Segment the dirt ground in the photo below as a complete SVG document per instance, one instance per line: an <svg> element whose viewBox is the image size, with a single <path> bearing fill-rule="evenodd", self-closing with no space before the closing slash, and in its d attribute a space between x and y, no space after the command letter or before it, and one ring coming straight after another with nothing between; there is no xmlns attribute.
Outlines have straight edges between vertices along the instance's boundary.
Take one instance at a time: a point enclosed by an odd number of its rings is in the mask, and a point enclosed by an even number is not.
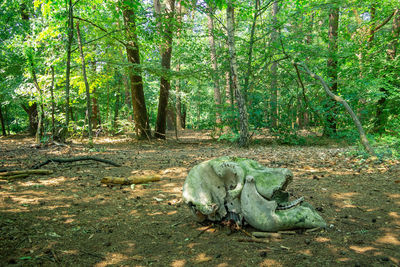
<svg viewBox="0 0 400 267"><path fill-rule="evenodd" d="M320 146L280 146L269 143L253 145L248 149L239 149L232 145L212 142L205 133L185 132L180 144L171 137L169 141L146 141L138 142L126 136L96 138L94 148L89 149L77 140L67 146L52 145L36 149L33 138L22 136L0 138L0 169L26 169L51 157L93 156L113 161L123 166L117 167L94 161L84 161L69 163L51 163L42 167L55 172L49 175L32 175L26 178L9 181L0 177L0 266L7 266L251 266L400 266L400 166L398 161L375 162L349 156L350 147L330 145ZM327 222L329 228L310 232L283 232L268 238L254 239L245 234L256 231L247 225L239 232L224 225L208 223L200 224L195 222L181 198L183 181L191 167L205 160L224 155L240 156L256 160L268 167L285 167L291 169L295 175L293 183L287 188L294 197L302 196L317 209ZM104 176L127 177L135 174L161 175L161 181L137 186L109 186L99 183Z"/></svg>

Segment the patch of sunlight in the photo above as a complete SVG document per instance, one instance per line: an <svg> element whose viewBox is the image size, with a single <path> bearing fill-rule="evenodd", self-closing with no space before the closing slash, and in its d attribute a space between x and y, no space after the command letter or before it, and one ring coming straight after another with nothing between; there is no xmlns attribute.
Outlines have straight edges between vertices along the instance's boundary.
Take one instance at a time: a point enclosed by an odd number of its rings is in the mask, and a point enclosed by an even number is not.
<svg viewBox="0 0 400 267"><path fill-rule="evenodd" d="M62 253L68 255L75 255L79 254L78 250L63 250Z"/></svg>
<svg viewBox="0 0 400 267"><path fill-rule="evenodd" d="M308 256L312 256L313 255L310 249L307 249L303 250L299 250L298 252L301 254Z"/></svg>
<svg viewBox="0 0 400 267"><path fill-rule="evenodd" d="M376 248L370 246L364 247L362 247L353 245L349 247L351 248L350 249L354 250L356 252L361 254L369 251L376 250Z"/></svg>
<svg viewBox="0 0 400 267"><path fill-rule="evenodd" d="M317 240L315 241L322 243L326 242L330 242L332 240L330 238L322 237L318 237L314 239Z"/></svg>
<svg viewBox="0 0 400 267"><path fill-rule="evenodd" d="M186 265L186 260L174 260L170 265L170 266L175 267L182 267Z"/></svg>
<svg viewBox="0 0 400 267"><path fill-rule="evenodd" d="M338 258L337 261L340 262L346 262L352 260L349 258L345 257L343 258Z"/></svg>
<svg viewBox="0 0 400 267"><path fill-rule="evenodd" d="M282 267L283 265L279 262L275 260L271 259L266 259L262 262L261 262L259 266L267 266Z"/></svg>
<svg viewBox="0 0 400 267"><path fill-rule="evenodd" d="M335 205L341 208L356 208L356 206L352 203L351 198L359 194L355 192L348 192L346 193L334 193L332 194L332 198L339 200L341 200L341 202L337 201L336 200Z"/></svg>
<svg viewBox="0 0 400 267"><path fill-rule="evenodd" d="M398 245L396 246L400 245L400 242L397 237L394 233L386 233L386 235L382 237L380 237L376 242L385 244Z"/></svg>
<svg viewBox="0 0 400 267"><path fill-rule="evenodd" d="M211 256L207 256L205 253L202 253L198 254L195 260L198 263L211 261L212 259L212 257Z"/></svg>
<svg viewBox="0 0 400 267"><path fill-rule="evenodd" d="M39 180L41 184L48 186L61 184L62 183L70 180L74 178L67 179L67 178L63 176L59 176L61 177L49 178L41 179Z"/></svg>
<svg viewBox="0 0 400 267"><path fill-rule="evenodd" d="M175 211L171 211L166 214L168 215L172 215L177 213L176 209Z"/></svg>
<svg viewBox="0 0 400 267"><path fill-rule="evenodd" d="M396 199L394 198L400 198L400 194L388 194L386 195L390 198Z"/></svg>
<svg viewBox="0 0 400 267"><path fill-rule="evenodd" d="M134 215L138 213L138 211L136 210L132 210L128 213L131 215Z"/></svg>
<svg viewBox="0 0 400 267"><path fill-rule="evenodd" d="M394 218L399 219L400 217L400 215L396 212L389 212L389 216Z"/></svg>
<svg viewBox="0 0 400 267"><path fill-rule="evenodd" d="M195 246L199 244L197 243L189 243L187 246L188 248L193 249L194 247Z"/></svg>
<svg viewBox="0 0 400 267"><path fill-rule="evenodd" d="M215 266L219 267L226 267L230 266L226 263L221 263Z"/></svg>
<svg viewBox="0 0 400 267"><path fill-rule="evenodd" d="M359 193L353 192L348 192L346 193L333 193L332 196L333 198L338 199L344 200L349 199L357 195L359 195Z"/></svg>
<svg viewBox="0 0 400 267"><path fill-rule="evenodd" d="M148 213L146 214L150 216L163 215L163 213L161 212L154 212L152 213Z"/></svg>
<svg viewBox="0 0 400 267"><path fill-rule="evenodd" d="M94 266L99 267L101 267L111 265L117 265L122 261L128 260L130 258L120 253L108 253L108 255L104 257L106 258L105 260L94 265Z"/></svg>

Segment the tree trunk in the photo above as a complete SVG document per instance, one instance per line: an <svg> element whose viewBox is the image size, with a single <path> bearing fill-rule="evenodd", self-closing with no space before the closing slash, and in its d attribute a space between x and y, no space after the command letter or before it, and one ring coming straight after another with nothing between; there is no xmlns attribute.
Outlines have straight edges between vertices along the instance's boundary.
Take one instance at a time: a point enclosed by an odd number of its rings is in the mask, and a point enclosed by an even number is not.
<svg viewBox="0 0 400 267"><path fill-rule="evenodd" d="M36 144L40 145L43 129L42 124L42 120L44 115L44 111L43 100L42 91L38 83L38 82L36 74L35 65L33 61L33 57L30 53L28 56L28 60L30 65L30 70L33 82L34 85L39 94L39 101L38 124L36 130L35 140Z"/></svg>
<svg viewBox="0 0 400 267"><path fill-rule="evenodd" d="M161 66L163 70L167 72L170 70L172 50L172 36L173 24L172 19L174 15L175 5L175 0L166 0L165 17L165 21L163 22L159 21L158 25L159 27L160 33L162 36L162 44L160 45L161 59ZM162 74L160 82L160 90L158 108L157 117L154 137L161 139L165 139L166 129L166 121L168 104L168 100L170 88L170 81L168 75ZM161 6L159 0L155 0L154 3L156 14L159 20L161 20Z"/></svg>
<svg viewBox="0 0 400 267"><path fill-rule="evenodd" d="M387 88L381 87L380 91L382 95L380 99L378 100L376 110L376 119L374 123L374 131L381 134L386 131L386 126L388 114L385 111L387 104L387 100L391 94ZM392 40L389 44L386 52L388 60L392 62L396 59L397 51L397 47L399 42L400 28L400 13L398 9L394 13L392 28ZM390 66L393 64L389 64L389 68L393 69L392 72L396 71Z"/></svg>
<svg viewBox="0 0 400 267"><path fill-rule="evenodd" d="M227 24L228 42L230 61L230 66L232 79L232 83L238 105L240 122L240 128L239 147L248 147L249 143L248 122L248 117L246 105L240 89L240 84L238 80L237 64L236 60L235 41L235 30L234 13L233 0L227 0L227 12L226 10L227 17Z"/></svg>
<svg viewBox="0 0 400 267"><path fill-rule="evenodd" d="M29 106L28 107L23 104L21 104L22 107L28 115L29 119L29 132L32 136L36 134L37 130L38 122L38 117L37 104L36 102Z"/></svg>
<svg viewBox="0 0 400 267"><path fill-rule="evenodd" d="M114 115L113 122L112 124L114 129L118 126L117 123L118 117L120 106L120 88L118 85L118 91L116 93L116 97L114 111Z"/></svg>
<svg viewBox="0 0 400 267"><path fill-rule="evenodd" d="M71 49L73 38L73 30L74 32L73 24L74 26L73 19L73 7L72 0L68 0L68 15L67 44L66 50L67 54L66 69L66 78L65 93L66 97L65 110L65 116L66 120L65 124L65 131L63 131L62 138L63 140L68 134L68 130L70 118L69 116L70 110L70 73L71 53Z"/></svg>
<svg viewBox="0 0 400 267"><path fill-rule="evenodd" d="M131 7L127 5L122 5L125 29L129 39L126 45L127 57L130 64L129 71L131 94L132 105L137 138L140 139L151 139L151 134L145 100L143 88L143 84L140 67L140 58L138 42L136 32L135 15L134 11Z"/></svg>
<svg viewBox="0 0 400 267"><path fill-rule="evenodd" d="M275 130L278 126L278 87L277 89L278 84L277 79L278 81L277 72L278 66L278 62L274 61L271 66L271 97L270 101L271 113L271 128ZM273 28L271 34L271 45L275 43L276 42L278 37L277 20L278 7L278 3L276 0L273 4L272 12L273 22Z"/></svg>
<svg viewBox="0 0 400 267"><path fill-rule="evenodd" d="M51 84L50 88L51 98L51 111L52 129L51 127L52 138L54 141L55 133L55 108L54 91L54 66L52 66L50 67L51 71Z"/></svg>
<svg viewBox="0 0 400 267"><path fill-rule="evenodd" d="M247 72L244 78L244 93L243 91L245 101L247 105L247 103L248 95L250 82L250 78L252 74L252 59L254 42L255 42L254 38L257 20L258 17L260 13L259 12L259 0L255 0L255 7L250 33L249 47L248 54L247 68Z"/></svg>
<svg viewBox="0 0 400 267"><path fill-rule="evenodd" d="M339 15L339 8L336 7L331 9L329 16L329 29L328 36L329 40L328 47L327 73L331 84L330 89L334 95L337 93L338 83L338 62L337 58L338 46L337 41L338 37ZM327 108L326 123L324 127L324 136L330 136L336 132L337 128L337 118L336 120L337 107L335 101L328 101L326 108Z"/></svg>
<svg viewBox="0 0 400 267"><path fill-rule="evenodd" d="M214 100L216 107L216 123L217 125L221 124L221 117L220 113L221 105L221 95L219 85L218 75L217 62L217 57L215 45L214 33L213 14L213 10L211 5L210 4L208 8L209 10L208 14L207 12L208 26L208 33L209 37L210 53L213 73L212 76L214 88Z"/></svg>
<svg viewBox="0 0 400 267"><path fill-rule="evenodd" d="M175 105L176 115L175 121L176 136L178 136L180 130L181 132L182 128L182 117L181 96L181 92L180 81L179 77L176 81L175 88L176 101ZM177 46L179 47L180 43L180 39L182 23L182 11L181 0L179 0L177 4L177 22L178 26L177 31ZM180 63L179 58L176 67L176 72L179 73L180 71Z"/></svg>
<svg viewBox="0 0 400 267"><path fill-rule="evenodd" d="M7 135L6 131L6 127L5 126L3 114L2 109L2 104L0 100L0 120L2 128L2 135L5 136Z"/></svg>
<svg viewBox="0 0 400 267"><path fill-rule="evenodd" d="M86 70L85 59L84 57L82 44L79 25L79 20L76 24L77 36L80 54L81 57L82 71L83 76L86 90L86 115L88 123L88 129L89 145L93 145L93 138L92 127L90 118L92 117L91 111L90 90L89 85L87 79Z"/></svg>

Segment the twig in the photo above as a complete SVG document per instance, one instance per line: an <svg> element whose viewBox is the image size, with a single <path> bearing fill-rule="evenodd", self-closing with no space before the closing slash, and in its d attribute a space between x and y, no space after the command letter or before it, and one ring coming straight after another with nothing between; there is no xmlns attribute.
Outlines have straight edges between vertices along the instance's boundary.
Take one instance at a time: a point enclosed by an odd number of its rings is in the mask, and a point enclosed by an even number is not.
<svg viewBox="0 0 400 267"><path fill-rule="evenodd" d="M252 238L241 238L236 240L239 242L246 242L259 243L268 244L270 243L269 240L263 240Z"/></svg>

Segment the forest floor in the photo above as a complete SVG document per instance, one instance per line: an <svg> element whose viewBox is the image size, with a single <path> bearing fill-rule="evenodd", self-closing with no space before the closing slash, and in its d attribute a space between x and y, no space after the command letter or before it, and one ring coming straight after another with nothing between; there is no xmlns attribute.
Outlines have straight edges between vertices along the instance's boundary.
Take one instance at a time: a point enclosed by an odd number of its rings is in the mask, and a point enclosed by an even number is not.
<svg viewBox="0 0 400 267"><path fill-rule="evenodd" d="M51 157L93 156L114 161L123 166L115 167L99 162L87 161L67 163L51 163L42 167L55 171L49 175L32 175L26 178L10 181L0 178L0 266L204 266L400 266L400 161L390 160L376 162L355 157L348 153L354 148L344 145L327 144L320 146L280 146L270 142L253 145L248 149L240 149L232 145L212 141L206 133L186 131L179 144L173 137L166 141L136 141L126 136L95 138L95 148L89 149L77 139L67 146L54 145L36 148L32 137L18 136L0 138L0 169L26 169ZM195 165L203 161L223 155L232 155L253 159L268 167L286 167L293 171L294 179L287 189L294 197L302 196L318 210L328 224L327 229L310 232L284 232L268 238L253 240L245 234L256 231L247 225L240 232L219 224L200 224L195 222L181 198L182 188L187 173ZM100 180L106 176L127 177L136 174L160 175L162 181L134 186L109 186L101 184Z"/></svg>

